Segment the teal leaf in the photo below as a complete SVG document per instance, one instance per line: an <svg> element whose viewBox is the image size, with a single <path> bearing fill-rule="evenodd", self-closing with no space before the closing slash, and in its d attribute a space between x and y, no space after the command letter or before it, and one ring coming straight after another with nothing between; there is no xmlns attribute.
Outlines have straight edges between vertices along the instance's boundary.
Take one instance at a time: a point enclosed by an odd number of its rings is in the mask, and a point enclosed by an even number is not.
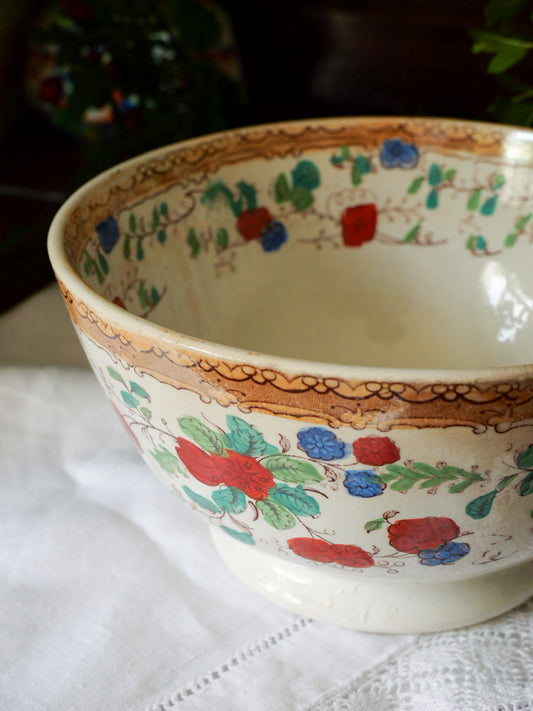
<svg viewBox="0 0 533 711"><path fill-rule="evenodd" d="M497 195L492 195L484 202L481 208L480 213L483 215L488 216L492 215L495 211L497 205L498 197Z"/></svg>
<svg viewBox="0 0 533 711"><path fill-rule="evenodd" d="M438 164L432 163L429 170L428 177L428 181L430 185L434 187L439 185L442 181L442 173L441 169Z"/></svg>
<svg viewBox="0 0 533 711"><path fill-rule="evenodd" d="M107 370L109 374L111 377L124 385L126 385L125 381L121 375L113 368L111 366L107 366Z"/></svg>
<svg viewBox="0 0 533 711"><path fill-rule="evenodd" d="M196 504L202 508L210 512L215 514L220 513L220 509L209 499L191 489L187 486L183 486L183 490L186 495Z"/></svg>
<svg viewBox="0 0 533 711"><path fill-rule="evenodd" d="M429 193L426 200L426 207L429 209L437 209L439 202L439 197L437 189L432 189Z"/></svg>
<svg viewBox="0 0 533 711"><path fill-rule="evenodd" d="M133 395L128 391L124 390L120 393L125 403L130 407L136 408L139 404L139 400Z"/></svg>
<svg viewBox="0 0 533 711"><path fill-rule="evenodd" d="M243 543L250 545L255 545L255 542L253 538L249 533L237 531L233 529L223 525L219 527L226 533L235 539Z"/></svg>
<svg viewBox="0 0 533 711"><path fill-rule="evenodd" d="M191 254L195 257L201 252L202 248L195 229L191 227L188 232L187 243L191 250Z"/></svg>
<svg viewBox="0 0 533 711"><path fill-rule="evenodd" d="M167 202L163 201L160 205L159 208L160 214L164 216L166 216L168 213L168 206Z"/></svg>
<svg viewBox="0 0 533 711"><path fill-rule="evenodd" d="M533 469L533 444L530 444L527 448L519 454L516 460L517 466L522 469Z"/></svg>
<svg viewBox="0 0 533 711"><path fill-rule="evenodd" d="M145 257L145 253L143 248L141 239L139 239L137 243L136 252L136 258L138 261L142 261Z"/></svg>
<svg viewBox="0 0 533 711"><path fill-rule="evenodd" d="M241 513L246 509L247 503L247 498L244 492L235 487L227 487L215 490L212 494L212 497L217 506L223 511L233 514L237 514Z"/></svg>
<svg viewBox="0 0 533 711"><path fill-rule="evenodd" d="M277 178L274 185L274 195L276 203L281 203L290 200L291 196L291 189L285 173L280 173Z"/></svg>
<svg viewBox="0 0 533 711"><path fill-rule="evenodd" d="M481 519L486 517L490 512L494 501L498 492L494 490L474 499L468 503L465 509L467 515L474 519Z"/></svg>
<svg viewBox="0 0 533 711"><path fill-rule="evenodd" d="M354 160L354 164L361 175L365 175L371 171L371 165L370 161L366 156L362 155L357 155Z"/></svg>
<svg viewBox="0 0 533 711"><path fill-rule="evenodd" d="M480 202L481 196L481 189L476 189L472 194L468 200L467 205L467 209L471 211L475 211L478 207Z"/></svg>
<svg viewBox="0 0 533 711"><path fill-rule="evenodd" d="M225 443L228 448L240 454L256 457L265 454L271 454L279 452L276 448L266 442L263 436L256 428L240 418L232 415L227 415L227 422L230 432L225 435Z"/></svg>
<svg viewBox="0 0 533 711"><path fill-rule="evenodd" d="M275 502L284 506L290 511L296 515L305 516L314 516L320 513L319 505L315 499L308 495L300 483L295 487L291 487L286 484L278 484L269 491L269 498Z"/></svg>
<svg viewBox="0 0 533 711"><path fill-rule="evenodd" d="M320 174L318 169L314 163L308 160L304 160L299 162L291 172L293 184L293 188L302 188L308 191L310 191L320 186Z"/></svg>
<svg viewBox="0 0 533 711"><path fill-rule="evenodd" d="M269 498L256 501L257 508L263 516L266 522L274 528L280 530L286 530L292 528L296 525L296 520L292 513L283 505L276 502Z"/></svg>
<svg viewBox="0 0 533 711"><path fill-rule="evenodd" d="M242 197L247 203L248 209L253 210L257 210L257 202L256 191L253 185L247 183L243 181L237 182L237 187L239 190Z"/></svg>
<svg viewBox="0 0 533 711"><path fill-rule="evenodd" d="M152 286L150 290L150 298L151 304L155 306L159 302L161 297L159 293L159 292L155 286Z"/></svg>
<svg viewBox="0 0 533 711"><path fill-rule="evenodd" d="M533 471L531 471L524 479L521 483L519 490L520 496L525 496L533 493Z"/></svg>
<svg viewBox="0 0 533 711"><path fill-rule="evenodd" d="M177 419L183 432L197 443L203 450L220 455L225 451L225 439L222 433L210 428L199 419L193 416L184 416Z"/></svg>
<svg viewBox="0 0 533 711"><path fill-rule="evenodd" d="M416 194L420 188L424 180L424 176L419 176L412 181L407 190L408 195L409 194Z"/></svg>
<svg viewBox="0 0 533 711"><path fill-rule="evenodd" d="M314 201L314 198L312 194L309 190L302 186L298 186L293 189L291 193L291 201L297 211L303 211L311 207Z"/></svg>
<svg viewBox="0 0 533 711"><path fill-rule="evenodd" d="M130 381L130 386L133 393L139 397L149 399L149 395L145 389L137 383L133 381Z"/></svg>
<svg viewBox="0 0 533 711"><path fill-rule="evenodd" d="M283 454L278 454L266 457L260 463L270 471L275 478L281 481L293 483L302 483L314 481L320 481L324 478L318 471L314 465L304 460L300 460Z"/></svg>
<svg viewBox="0 0 533 711"><path fill-rule="evenodd" d="M167 234L165 230L166 229L160 228L157 233L157 240L160 244L164 244L166 242L167 238Z"/></svg>
<svg viewBox="0 0 533 711"><path fill-rule="evenodd" d="M164 471L172 474L177 472L178 473L185 474L177 457L164 447L163 445L159 444L155 449L149 450L149 454L155 459Z"/></svg>
<svg viewBox="0 0 533 711"><path fill-rule="evenodd" d="M486 242L485 238L481 235L478 235L475 239L475 247L478 251L482 251L486 250Z"/></svg>

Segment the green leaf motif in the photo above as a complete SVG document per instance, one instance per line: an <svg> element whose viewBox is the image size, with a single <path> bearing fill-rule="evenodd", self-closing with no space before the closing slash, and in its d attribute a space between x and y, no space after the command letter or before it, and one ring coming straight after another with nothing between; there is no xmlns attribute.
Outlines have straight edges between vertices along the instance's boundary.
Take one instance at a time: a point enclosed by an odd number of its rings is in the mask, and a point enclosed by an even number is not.
<svg viewBox="0 0 533 711"><path fill-rule="evenodd" d="M377 530L381 529L385 522L384 518L380 517L380 518L369 521L365 523L364 528L367 533Z"/></svg>
<svg viewBox="0 0 533 711"><path fill-rule="evenodd" d="M157 235L157 240L160 244L164 244L166 242L167 238L167 234L165 230L165 229L162 228L158 230Z"/></svg>
<svg viewBox="0 0 533 711"><path fill-rule="evenodd" d="M442 180L443 182L447 182L452 181L455 176L456 172L456 169L451 168L446 170L445 170L442 175Z"/></svg>
<svg viewBox="0 0 533 711"><path fill-rule="evenodd" d="M131 212L129 216L128 224L129 226L129 230L134 233L136 231L137 227L137 221L135 213Z"/></svg>
<svg viewBox="0 0 533 711"><path fill-rule="evenodd" d="M476 240L475 235L471 234L470 234L467 239L465 245L467 249L471 251L475 249Z"/></svg>
<svg viewBox="0 0 533 711"><path fill-rule="evenodd" d="M498 483L496 487L496 491L499 492L503 490L509 486L516 478L519 474L519 472L515 473L507 476L501 479Z"/></svg>
<svg viewBox="0 0 533 711"><path fill-rule="evenodd" d="M113 368L111 366L107 366L107 370L109 374L111 377L124 385L126 385L124 378Z"/></svg>
<svg viewBox="0 0 533 711"><path fill-rule="evenodd" d="M318 502L306 493L301 484L299 484L295 487L291 487L286 484L280 484L270 490L269 497L274 502L286 507L290 511L296 515L305 516L314 516L320 514Z"/></svg>
<svg viewBox="0 0 533 711"><path fill-rule="evenodd" d="M434 187L439 185L442 181L442 172L440 167L437 163L432 163L429 170L428 177L428 181L430 185Z"/></svg>
<svg viewBox="0 0 533 711"><path fill-rule="evenodd" d="M141 386L137 383L133 381L130 381L130 386L133 393L138 396L142 398L149 399L150 397L147 391Z"/></svg>
<svg viewBox="0 0 533 711"><path fill-rule="evenodd" d="M497 190L501 188L505 183L505 176L501 173L497 173L494 177L493 179L492 186L491 186L493 190Z"/></svg>
<svg viewBox="0 0 533 711"><path fill-rule="evenodd" d="M136 252L136 258L138 261L142 261L145 257L145 253L142 245L142 241L139 239L137 243Z"/></svg>
<svg viewBox="0 0 533 711"><path fill-rule="evenodd" d="M506 237L504 241L504 246L509 248L514 246L518 238L518 234L515 232L510 232Z"/></svg>
<svg viewBox="0 0 533 711"><path fill-rule="evenodd" d="M226 419L230 432L224 436L226 447L240 454L256 457L265 454L272 454L278 452L277 448L270 445L265 441L263 436L256 428L240 418L229 414Z"/></svg>
<svg viewBox="0 0 533 711"><path fill-rule="evenodd" d="M476 189L472 194L469 199L467 203L467 209L471 211L475 211L479 207L481 196L481 189Z"/></svg>
<svg viewBox="0 0 533 711"><path fill-rule="evenodd" d="M229 244L229 236L228 231L222 227L217 229L216 235L216 239L218 248L222 250L227 248Z"/></svg>
<svg viewBox="0 0 533 711"><path fill-rule="evenodd" d="M449 489L449 493L459 493L475 482L484 479L481 475L453 466L445 465L440 468L421 462L415 462L408 467L398 464L387 465L385 472L380 473L380 480L390 484L391 489L397 491L406 491L418 484L420 489L429 489L448 482L454 482Z"/></svg>
<svg viewBox="0 0 533 711"><path fill-rule="evenodd" d="M144 406L143 406L139 408L140 412L147 418L145 419L151 420L152 418L152 413L150 409Z"/></svg>
<svg viewBox="0 0 533 711"><path fill-rule="evenodd" d="M490 513L493 504L498 492L493 490L469 502L465 509L467 515L476 520L484 518Z"/></svg>
<svg viewBox="0 0 533 711"><path fill-rule="evenodd" d="M311 192L306 188L302 186L298 186L293 189L291 193L291 201L297 211L303 211L311 207L314 201L314 198Z"/></svg>
<svg viewBox="0 0 533 711"><path fill-rule="evenodd" d="M421 222L419 221L410 229L404 237L403 240L404 243L411 243L415 242L419 233L421 226Z"/></svg>
<svg viewBox="0 0 533 711"><path fill-rule="evenodd" d="M290 200L291 196L291 189L288 182L286 175L284 173L280 173L277 178L274 185L274 194L276 203L281 203Z"/></svg>
<svg viewBox="0 0 533 711"><path fill-rule="evenodd" d="M152 213L152 230L156 230L158 227L160 223L160 219L159 212L157 207L154 207Z"/></svg>
<svg viewBox="0 0 533 711"><path fill-rule="evenodd" d="M156 287L152 286L150 290L150 299L151 303L155 306L159 302L161 297Z"/></svg>
<svg viewBox="0 0 533 711"><path fill-rule="evenodd" d="M369 159L366 156L358 154L354 160L354 164L361 175L365 175L371 171L371 164Z"/></svg>
<svg viewBox="0 0 533 711"><path fill-rule="evenodd" d="M437 189L432 189L429 193L426 200L426 207L429 209L436 209L439 204L439 197Z"/></svg>
<svg viewBox="0 0 533 711"><path fill-rule="evenodd" d="M475 247L478 251L482 251L486 250L487 247L485 238L481 235L478 235L475 239Z"/></svg>
<svg viewBox="0 0 533 711"><path fill-rule="evenodd" d="M256 191L253 185L250 184L243 181L237 182L237 187L242 197L246 202L249 210L257 210L257 202Z"/></svg>
<svg viewBox="0 0 533 711"><path fill-rule="evenodd" d="M203 450L220 455L225 451L225 439L222 433L210 428L199 419L193 416L185 416L178 418L178 423L184 433L196 442Z"/></svg>
<svg viewBox="0 0 533 711"><path fill-rule="evenodd" d="M242 513L246 509L247 503L247 499L245 493L236 487L226 487L224 488L215 490L212 494L212 497L216 505L223 511L234 514Z"/></svg>
<svg viewBox="0 0 533 711"><path fill-rule="evenodd" d="M165 201L161 203L159 207L160 213L161 215L166 216L168 213L168 205Z"/></svg>
<svg viewBox="0 0 533 711"><path fill-rule="evenodd" d="M177 457L164 447L163 445L159 444L155 449L149 450L149 454L155 459L164 471L172 474L177 472L178 473L185 474L184 470L183 470Z"/></svg>
<svg viewBox="0 0 533 711"><path fill-rule="evenodd" d="M320 186L320 174L318 169L314 163L308 160L304 160L299 162L291 172L293 184L294 188L302 188L308 191L310 191Z"/></svg>
<svg viewBox="0 0 533 711"><path fill-rule="evenodd" d="M520 496L525 496L529 495L533 493L533 471L527 475L521 483L519 490Z"/></svg>
<svg viewBox="0 0 533 711"><path fill-rule="evenodd" d="M412 181L407 190L407 193L412 195L417 193L425 179L424 176L419 176Z"/></svg>
<svg viewBox="0 0 533 711"><path fill-rule="evenodd" d="M245 544L250 545L255 545L255 542L253 538L249 533L237 531L233 529L223 525L219 527L226 533L235 539Z"/></svg>
<svg viewBox="0 0 533 711"><path fill-rule="evenodd" d="M130 235L126 234L123 245L123 254L125 259L128 261L131 255L131 242Z"/></svg>
<svg viewBox="0 0 533 711"><path fill-rule="evenodd" d="M191 253L193 257L197 256L201 252L202 248L195 229L191 227L188 232L187 243L191 250Z"/></svg>
<svg viewBox="0 0 533 711"><path fill-rule="evenodd" d="M518 456L516 460L517 466L522 469L533 469L533 443L528 448L521 452Z"/></svg>
<svg viewBox="0 0 533 711"><path fill-rule="evenodd" d="M109 272L109 268L108 263L106 259L103 254L99 253L98 255L98 259L99 265L103 273L103 274L107 275Z"/></svg>
<svg viewBox="0 0 533 711"><path fill-rule="evenodd" d="M523 230L526 227L530 220L533 215L533 213L528 213L518 219L515 225L516 230L519 231Z"/></svg>
<svg viewBox="0 0 533 711"><path fill-rule="evenodd" d="M124 401L129 407L136 408L139 404L139 400L133 395L128 391L124 390L120 393Z"/></svg>
<svg viewBox="0 0 533 711"><path fill-rule="evenodd" d="M219 508L209 499L191 489L187 486L183 486L183 490L186 495L197 505L202 508L210 512L215 514L220 512Z"/></svg>
<svg viewBox="0 0 533 711"><path fill-rule="evenodd" d="M354 160L351 171L351 182L353 186L357 186L361 184L362 180L362 176Z"/></svg>
<svg viewBox="0 0 533 711"><path fill-rule="evenodd" d="M145 285L143 281L139 281L138 291L138 295L140 304L143 309L147 308L148 304L148 296L147 294Z"/></svg>
<svg viewBox="0 0 533 711"><path fill-rule="evenodd" d="M262 465L270 471L275 478L281 481L292 483L303 483L315 481L316 482L320 481L324 478L318 471L314 465L304 460L300 460L283 454L269 456L262 460Z"/></svg>
<svg viewBox="0 0 533 711"><path fill-rule="evenodd" d="M256 504L258 509L263 516L266 522L274 528L280 530L286 530L294 527L297 521L291 512L284 506L268 498L267 499L259 500Z"/></svg>

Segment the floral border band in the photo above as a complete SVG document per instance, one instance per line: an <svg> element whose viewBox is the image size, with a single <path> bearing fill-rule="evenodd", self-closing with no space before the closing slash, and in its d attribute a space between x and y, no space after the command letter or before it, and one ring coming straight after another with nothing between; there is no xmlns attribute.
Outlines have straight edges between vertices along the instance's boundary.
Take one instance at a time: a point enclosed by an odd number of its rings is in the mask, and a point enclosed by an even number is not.
<svg viewBox="0 0 533 711"><path fill-rule="evenodd" d="M128 201L134 202L145 195L172 185L198 184L222 166L260 158L268 160L278 157L300 157L306 150L335 149L343 143L377 148L387 138L393 137L437 147L444 152L470 151L483 156L501 156L501 146L506 134L505 129L494 126L466 122L393 119L368 119L342 121L342 119L323 121L321 125L309 125L301 122L244 129L197 139L179 146L171 147L162 155L148 159L130 168L119 168L112 173L88 202L75 209L65 235L65 249L72 264L78 265L87 243L93 233L95 223L104 220L118 208L123 207L123 195L127 193Z"/></svg>
<svg viewBox="0 0 533 711"><path fill-rule="evenodd" d="M358 430L370 427L384 432L397 428L414 428L466 426L481 434L491 426L501 432L520 426L533 424L533 379L479 383L433 383L358 381L304 374L291 375L278 370L261 368L250 363L229 362L207 357L168 343L158 349L149 338L127 333L106 322L60 283L63 295L73 322L94 342L140 372L145 372L173 387L196 393L204 402L216 402L222 407L237 406L243 413L254 412L277 415L332 427L348 426Z"/></svg>

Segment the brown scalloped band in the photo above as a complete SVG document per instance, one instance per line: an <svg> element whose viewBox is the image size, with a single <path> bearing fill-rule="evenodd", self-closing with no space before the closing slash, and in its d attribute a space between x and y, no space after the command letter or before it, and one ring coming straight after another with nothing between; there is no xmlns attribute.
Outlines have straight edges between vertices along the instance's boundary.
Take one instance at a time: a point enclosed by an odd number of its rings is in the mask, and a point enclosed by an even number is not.
<svg viewBox="0 0 533 711"><path fill-rule="evenodd" d="M383 431L399 428L417 428L467 426L480 433L491 427L503 432L518 426L533 426L533 378L510 382L442 383L356 381L305 374L290 375L279 370L259 368L251 363L233 363L211 358L203 358L191 351L167 344L164 348L155 346L148 338L124 332L105 322L82 301L78 300L61 284L64 297L72 320L92 341L133 367L177 389L185 389L196 394L206 402L215 402L224 407L234 405L244 412L258 412L323 424L333 427L349 426L355 429L374 428Z"/></svg>

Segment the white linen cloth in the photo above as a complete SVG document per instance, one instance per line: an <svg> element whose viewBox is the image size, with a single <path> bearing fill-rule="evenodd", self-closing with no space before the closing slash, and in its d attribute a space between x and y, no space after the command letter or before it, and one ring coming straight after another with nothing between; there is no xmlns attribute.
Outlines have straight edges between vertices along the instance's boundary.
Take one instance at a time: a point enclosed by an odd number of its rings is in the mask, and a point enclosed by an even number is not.
<svg viewBox="0 0 533 711"><path fill-rule="evenodd" d="M74 367L0 367L0 710L5 711L157 711L197 710L274 711L514 711L533 708L533 601L497 619L464 630L428 635L377 635L345 631L295 616L269 603L240 583L221 561L212 544L207 527L155 478L148 470L90 372Z"/></svg>

